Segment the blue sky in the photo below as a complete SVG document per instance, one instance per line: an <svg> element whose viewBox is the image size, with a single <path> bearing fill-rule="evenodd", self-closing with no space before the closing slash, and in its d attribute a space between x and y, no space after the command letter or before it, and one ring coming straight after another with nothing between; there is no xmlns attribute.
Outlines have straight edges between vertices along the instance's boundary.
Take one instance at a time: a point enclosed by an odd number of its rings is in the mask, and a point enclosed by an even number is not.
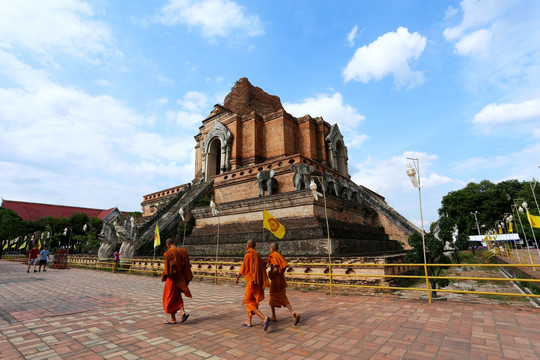
<svg viewBox="0 0 540 360"><path fill-rule="evenodd" d="M435 221L442 196L473 181L531 180L540 175L540 2L533 0L397 1L277 1L183 0L143 1L21 0L0 2L0 194L4 199L102 208L116 206L125 211L139 210L143 195L191 181L194 175L194 138L200 124L216 103L221 103L237 79L247 76L251 83L280 98L286 110L296 116L323 116L327 122L339 124L348 148L350 172L354 181L382 194L389 204L419 226L418 195L405 174L407 157L419 157L425 224Z"/></svg>

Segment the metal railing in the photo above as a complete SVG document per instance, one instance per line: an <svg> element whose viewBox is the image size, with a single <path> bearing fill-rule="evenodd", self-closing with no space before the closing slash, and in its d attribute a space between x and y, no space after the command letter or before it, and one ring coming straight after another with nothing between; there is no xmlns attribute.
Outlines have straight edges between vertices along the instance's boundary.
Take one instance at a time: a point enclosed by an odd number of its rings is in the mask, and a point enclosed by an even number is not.
<svg viewBox="0 0 540 360"><path fill-rule="evenodd" d="M540 279L533 279L466 276L432 276L428 274L414 275L403 275L404 271L424 267L424 264L394 263L334 263L330 265L326 263L290 263L286 275L287 283L305 286L328 287L332 295L334 288L349 288L387 290L391 291L404 290L424 292L430 296L430 292L484 295L493 295L515 297L540 298L538 294L449 289L442 288L410 287L391 284L410 279L435 280L463 280L501 282L523 281L540 285ZM191 264L194 277L213 279L216 284L218 279L229 280L234 280L241 266L241 262L224 261L204 261L192 260ZM116 267L116 271L131 274L138 274L154 276L160 276L163 270L164 260L138 259L121 260ZM71 257L68 261L69 266L90 269L112 269L114 262L110 260L101 260L97 258L83 257ZM426 264L427 267L464 268L536 268L539 264L504 264L482 263L480 264ZM2 260L19 261L24 262L26 257L14 255L4 255Z"/></svg>

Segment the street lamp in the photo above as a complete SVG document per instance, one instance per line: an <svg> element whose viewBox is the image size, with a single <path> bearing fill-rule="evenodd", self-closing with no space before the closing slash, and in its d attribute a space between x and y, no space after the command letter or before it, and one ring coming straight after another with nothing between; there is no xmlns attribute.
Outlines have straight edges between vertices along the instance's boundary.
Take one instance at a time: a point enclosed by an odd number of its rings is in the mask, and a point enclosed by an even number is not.
<svg viewBox="0 0 540 360"><path fill-rule="evenodd" d="M524 208L526 213L527 211L527 217L529 220L528 206L527 202L523 201L522 205L519 209L521 213L524 213ZM531 223L529 222L535 243L537 250L539 256L540 256L540 252L534 230ZM528 247L528 244L527 245Z"/></svg>
<svg viewBox="0 0 540 360"><path fill-rule="evenodd" d="M423 217L421 197L420 174L419 166L419 162L418 158L406 158L409 160L413 161L414 169L409 162L407 165L407 170L406 172L410 179L413 186L418 188L419 194L419 204L421 220L421 230L423 250L424 264L424 268L426 279L426 283L429 303L431 303L431 294L428 277L427 266L425 241L424 230Z"/></svg>
<svg viewBox="0 0 540 360"><path fill-rule="evenodd" d="M477 229L478 233L478 235L482 235L481 234L478 221L477 218L478 211L471 212L472 215L474 215Z"/></svg>
<svg viewBox="0 0 540 360"><path fill-rule="evenodd" d="M185 237L186 226L184 214L184 210L183 207L179 209L179 214L183 222L184 222L183 227L183 240L182 247L184 247Z"/></svg>
<svg viewBox="0 0 540 360"><path fill-rule="evenodd" d="M311 180L310 185L310 189L315 200L318 201L318 198L321 194L323 197L327 232L328 259L329 263L329 266L330 292L333 296L332 277L331 255L332 251L329 229L329 225L327 211L326 197L325 192L325 188L323 183L324 179L320 176L312 175L312 177L318 178L323 192L324 193L320 194L317 190L317 185L313 179Z"/></svg>

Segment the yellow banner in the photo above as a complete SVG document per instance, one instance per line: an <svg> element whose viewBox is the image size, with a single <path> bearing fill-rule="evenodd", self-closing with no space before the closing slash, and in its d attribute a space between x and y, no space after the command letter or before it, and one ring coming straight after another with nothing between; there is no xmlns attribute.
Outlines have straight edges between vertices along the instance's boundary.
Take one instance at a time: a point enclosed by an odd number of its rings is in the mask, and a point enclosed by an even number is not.
<svg viewBox="0 0 540 360"><path fill-rule="evenodd" d="M513 233L513 223L511 222L509 222L508 232L511 233Z"/></svg>
<svg viewBox="0 0 540 360"><path fill-rule="evenodd" d="M527 208L527 217L530 224L533 228L540 228L540 216L536 216L530 215L530 214Z"/></svg>
<svg viewBox="0 0 540 360"><path fill-rule="evenodd" d="M160 237L158 225L156 222L155 234L154 239L154 247L156 247L160 245L161 244L160 239Z"/></svg>
<svg viewBox="0 0 540 360"><path fill-rule="evenodd" d="M282 239L285 234L286 231L284 226L271 215L268 211L264 210L263 211L263 216L264 218L263 227L271 231L273 235L280 239Z"/></svg>
<svg viewBox="0 0 540 360"><path fill-rule="evenodd" d="M3 250L6 250L8 247L8 243L6 243L3 248Z"/></svg>
<svg viewBox="0 0 540 360"><path fill-rule="evenodd" d="M26 246L26 241L18 248L20 249L24 249Z"/></svg>

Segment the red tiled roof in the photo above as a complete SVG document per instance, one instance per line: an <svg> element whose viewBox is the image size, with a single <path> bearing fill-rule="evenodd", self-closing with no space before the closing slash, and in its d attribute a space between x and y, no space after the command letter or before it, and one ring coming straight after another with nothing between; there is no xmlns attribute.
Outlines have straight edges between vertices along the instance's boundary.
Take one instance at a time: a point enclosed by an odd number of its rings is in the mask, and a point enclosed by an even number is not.
<svg viewBox="0 0 540 360"><path fill-rule="evenodd" d="M90 217L97 216L100 220L116 208L112 208L108 210L87 208L45 204L25 202L5 200L3 200L1 207L13 210L25 221L34 221L41 218L50 216L54 218L66 217L70 217L75 213L85 213Z"/></svg>

